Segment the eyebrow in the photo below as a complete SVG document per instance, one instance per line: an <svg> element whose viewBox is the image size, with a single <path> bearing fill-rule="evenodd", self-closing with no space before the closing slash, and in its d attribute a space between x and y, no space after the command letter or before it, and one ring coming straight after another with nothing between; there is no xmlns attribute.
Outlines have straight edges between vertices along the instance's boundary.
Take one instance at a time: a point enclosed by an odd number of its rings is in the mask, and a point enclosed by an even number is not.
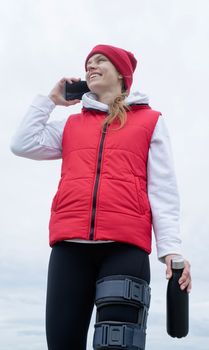
<svg viewBox="0 0 209 350"><path fill-rule="evenodd" d="M105 56L101 54L97 54L99 55L95 57L95 59L104 58L105 58ZM88 62L87 60L87 65L91 62L91 58L89 58Z"/></svg>

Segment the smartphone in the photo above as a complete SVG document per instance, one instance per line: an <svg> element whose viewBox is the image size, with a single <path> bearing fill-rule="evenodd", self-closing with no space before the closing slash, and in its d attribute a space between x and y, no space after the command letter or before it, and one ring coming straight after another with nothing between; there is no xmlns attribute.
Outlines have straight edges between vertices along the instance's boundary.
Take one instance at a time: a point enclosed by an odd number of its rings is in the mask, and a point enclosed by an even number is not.
<svg viewBox="0 0 209 350"><path fill-rule="evenodd" d="M77 82L73 82L71 85L70 83L66 81L65 84L65 99L68 100L72 100L77 99L81 100L82 99L82 95L87 92L90 91L87 85L86 81L81 81L83 80Z"/></svg>

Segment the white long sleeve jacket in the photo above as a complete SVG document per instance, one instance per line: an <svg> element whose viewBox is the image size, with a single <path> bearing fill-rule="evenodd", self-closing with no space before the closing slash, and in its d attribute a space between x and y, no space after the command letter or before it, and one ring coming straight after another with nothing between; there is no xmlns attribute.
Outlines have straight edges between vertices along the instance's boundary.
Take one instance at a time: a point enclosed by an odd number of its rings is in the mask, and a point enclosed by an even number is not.
<svg viewBox="0 0 209 350"><path fill-rule="evenodd" d="M164 117L160 116L154 130L151 141L148 157L147 174L148 178L147 181L148 195L152 212L153 228L156 242L157 254L159 260L164 263L164 256L171 254L181 254L180 221L179 223L180 207L179 196L174 167L170 140ZM12 152L16 155L36 160L50 160L62 158L62 135L66 120L48 122L51 112L55 109L55 104L49 97L41 95L37 95L34 99L15 134L13 135L10 147ZM94 94L90 93L83 94L82 103L84 107L97 109L104 111L108 111L108 106L96 100ZM134 93L129 95L126 99L127 104L140 104L149 103L149 99L145 94L139 93ZM87 243L90 242L76 239L75 242L83 242Z"/></svg>

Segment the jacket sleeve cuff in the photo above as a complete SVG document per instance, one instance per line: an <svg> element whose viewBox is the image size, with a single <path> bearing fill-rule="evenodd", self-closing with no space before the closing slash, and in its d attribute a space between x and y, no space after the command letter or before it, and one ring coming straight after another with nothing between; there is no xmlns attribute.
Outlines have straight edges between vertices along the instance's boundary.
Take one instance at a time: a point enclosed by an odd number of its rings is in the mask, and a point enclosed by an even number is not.
<svg viewBox="0 0 209 350"><path fill-rule="evenodd" d="M168 240L168 241L163 240L162 242L158 242L156 243L157 253L158 260L163 263L165 263L165 256L167 255L174 254L181 255L182 257L182 253L181 240L177 241L172 241Z"/></svg>
<svg viewBox="0 0 209 350"><path fill-rule="evenodd" d="M32 100L31 106L41 110L42 111L47 114L49 113L50 114L56 106L54 102L47 96L46 96L39 94Z"/></svg>

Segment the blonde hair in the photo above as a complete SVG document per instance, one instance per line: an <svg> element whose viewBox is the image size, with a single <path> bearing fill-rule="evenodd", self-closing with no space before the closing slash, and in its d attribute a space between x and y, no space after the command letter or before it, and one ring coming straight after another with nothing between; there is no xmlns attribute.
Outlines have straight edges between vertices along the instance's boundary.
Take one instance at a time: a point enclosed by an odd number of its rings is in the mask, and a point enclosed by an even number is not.
<svg viewBox="0 0 209 350"><path fill-rule="evenodd" d="M129 110L130 110L130 108L125 101L125 99L128 95L128 93L126 92L122 92L120 95L116 96L116 97L113 102L109 105L109 111L108 115L102 123L102 129L104 133L104 128L106 124L109 125L114 121L118 121L121 123L120 124L119 128L113 129L110 130L118 130L122 128L125 124L127 119L127 115L126 111Z"/></svg>

